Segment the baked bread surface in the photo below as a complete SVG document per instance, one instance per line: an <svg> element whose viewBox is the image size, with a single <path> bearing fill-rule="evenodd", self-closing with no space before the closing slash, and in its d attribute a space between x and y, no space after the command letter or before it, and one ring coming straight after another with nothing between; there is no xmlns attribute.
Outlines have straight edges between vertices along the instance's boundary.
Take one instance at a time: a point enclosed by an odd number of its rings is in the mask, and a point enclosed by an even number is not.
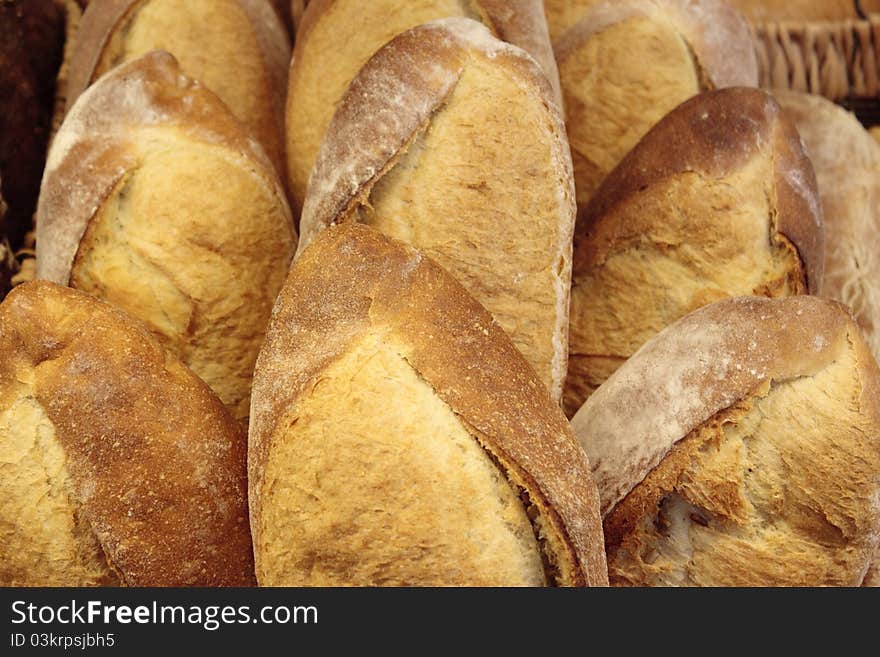
<svg viewBox="0 0 880 657"><path fill-rule="evenodd" d="M0 583L6 586L248 586L254 582L246 493L246 435L209 388L175 358L138 322L87 294L45 282L32 282L17 287L0 307L0 556Z"/></svg>
<svg viewBox="0 0 880 657"><path fill-rule="evenodd" d="M586 461L558 407L498 325L444 270L420 253L365 226L348 224L325 230L295 263L279 299L256 369L249 448L249 484L258 580L264 585L598 585L606 583L597 501Z"/></svg>
<svg viewBox="0 0 880 657"><path fill-rule="evenodd" d="M335 223L360 221L424 251L452 273L497 319L557 399L565 376L571 243L575 211L571 163L562 118L543 73L524 52L497 39L475 21L448 18L402 33L375 55L352 82L330 126L311 180L301 223L302 249L324 228Z"/></svg>
<svg viewBox="0 0 880 657"><path fill-rule="evenodd" d="M291 46L286 28L268 0L92 0L82 17L70 63L67 92L68 110L84 90L112 68L140 57L153 50L165 50L176 57L186 75L198 80L219 96L264 148L280 176L284 176L284 105Z"/></svg>
<svg viewBox="0 0 880 657"><path fill-rule="evenodd" d="M767 93L755 89L733 88L702 94L686 102L656 125L605 181L577 222L573 265L569 368L565 394L565 409L572 415L589 395L651 336L695 309L726 297L757 295L775 297L819 291L822 282L824 233L821 207L814 172L793 125Z"/></svg>
<svg viewBox="0 0 880 657"><path fill-rule="evenodd" d="M281 184L263 150L212 92L183 75L173 56L158 50L114 70L84 93L68 115L50 151L38 212L37 241L37 277L91 292L145 321L167 346L211 386L241 421L247 418L251 373L271 309L296 246L296 235Z"/></svg>

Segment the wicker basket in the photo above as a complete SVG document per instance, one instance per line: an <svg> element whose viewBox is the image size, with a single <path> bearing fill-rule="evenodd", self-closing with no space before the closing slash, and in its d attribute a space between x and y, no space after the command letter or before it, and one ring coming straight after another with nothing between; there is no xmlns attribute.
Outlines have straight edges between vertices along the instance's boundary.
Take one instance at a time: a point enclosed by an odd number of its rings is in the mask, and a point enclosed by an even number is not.
<svg viewBox="0 0 880 657"><path fill-rule="evenodd" d="M872 14L865 19L818 23L781 22L756 25L759 63L761 71L761 85L770 88L785 88L824 96L852 109L867 126L880 124L880 14Z"/></svg>

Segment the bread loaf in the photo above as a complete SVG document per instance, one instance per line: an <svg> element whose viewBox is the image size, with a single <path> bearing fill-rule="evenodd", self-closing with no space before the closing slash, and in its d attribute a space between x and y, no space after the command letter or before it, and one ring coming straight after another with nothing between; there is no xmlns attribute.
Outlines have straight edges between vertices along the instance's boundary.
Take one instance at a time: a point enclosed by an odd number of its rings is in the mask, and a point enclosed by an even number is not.
<svg viewBox="0 0 880 657"><path fill-rule="evenodd" d="M253 564L246 501L246 436L212 392L176 359L170 356L140 323L86 294L42 281L16 287L0 308L0 586L82 586L105 585L154 586L240 586L253 584Z"/></svg>
<svg viewBox="0 0 880 657"><path fill-rule="evenodd" d="M298 28L301 23L304 12L309 3L309 0L291 0L290 7L290 11L292 23L295 34Z"/></svg>
<svg viewBox="0 0 880 657"><path fill-rule="evenodd" d="M565 375L571 239L574 216L574 196L570 160L562 120L545 77L526 53L497 39L476 22L466 19L447 19L415 28L395 38L375 55L352 82L329 127L310 185L301 223L303 247L322 229L334 223L360 221L422 249L450 271L497 319L558 400Z"/></svg>
<svg viewBox="0 0 880 657"><path fill-rule="evenodd" d="M270 328L256 368L249 447L249 484L258 580L262 585L602 585L606 580L597 502L587 463L561 411L501 329L453 278L426 256L365 226L349 224L328 229L297 259L276 304Z"/></svg>
<svg viewBox="0 0 880 657"><path fill-rule="evenodd" d="M92 0L82 18L70 66L67 100L69 109L83 91L99 77L117 65L133 60L155 49L167 50L179 60L185 74L200 81L220 97L261 143L281 176L284 171L283 143L284 137L283 116L287 69L292 54L287 30L266 0Z"/></svg>
<svg viewBox="0 0 880 657"><path fill-rule="evenodd" d="M752 21L756 23L781 22L795 22L800 23L822 21L835 21L860 18L860 14L857 6L858 2L865 4L865 0L728 0L731 4L739 9Z"/></svg>
<svg viewBox="0 0 880 657"><path fill-rule="evenodd" d="M95 294L145 321L172 351L210 385L239 420L247 419L252 370L274 299L282 284L296 245L296 235L281 185L263 151L215 95L182 74L172 55L157 51L115 69L83 94L68 115L52 146L40 200L37 231L37 276Z"/></svg>
<svg viewBox="0 0 880 657"><path fill-rule="evenodd" d="M880 538L880 370L854 321L839 303L803 296L783 299L746 298L721 301L687 316L649 341L590 398L573 420L574 430L588 454L600 492L611 583L616 585L749 586L861 585Z"/></svg>
<svg viewBox="0 0 880 657"><path fill-rule="evenodd" d="M336 107L355 75L377 50L398 34L429 21L450 17L465 17L482 21L500 38L525 49L540 63L550 80L558 101L558 76L540 0L474 0L468 3L457 0L374 0L367 3L360 0L316 0L310 3L299 27L290 74L287 110L287 150L290 187L295 216L301 211L308 181L326 130ZM406 96L396 100L396 107L404 111L409 101Z"/></svg>
<svg viewBox="0 0 880 657"><path fill-rule="evenodd" d="M785 91L773 93L797 128L806 145L806 150L815 168L825 221L825 247L823 296L843 301L853 312L875 356L880 358L880 148L853 115L834 103L818 96Z"/></svg>
<svg viewBox="0 0 880 657"><path fill-rule="evenodd" d="M698 93L731 86L758 86L758 65L751 30L745 19L721 0L619 0L588 10L582 19L555 43L566 110L566 122L573 160L579 212L582 211L605 177L658 121L680 104Z"/></svg>
<svg viewBox="0 0 880 657"><path fill-rule="evenodd" d="M32 217L36 207L42 172L45 161L55 90L55 78L60 67L64 36L64 13L60 4L52 0L4 0L0 5L0 176L2 180L2 193L9 207L6 220L7 234L14 248L21 247L25 233L32 229Z"/></svg>
<svg viewBox="0 0 880 657"><path fill-rule="evenodd" d="M554 43L569 29L577 23L593 7L602 4L612 4L618 0L572 0L544 0L545 11L550 37Z"/></svg>
<svg viewBox="0 0 880 657"><path fill-rule="evenodd" d="M572 415L595 389L651 336L696 308L726 297L750 295L783 296L820 290L823 264L822 212L813 171L796 130L770 95L754 89L734 88L702 94L680 106L655 126L605 181L580 218L576 229L572 289L569 373L565 393L565 409Z"/></svg>

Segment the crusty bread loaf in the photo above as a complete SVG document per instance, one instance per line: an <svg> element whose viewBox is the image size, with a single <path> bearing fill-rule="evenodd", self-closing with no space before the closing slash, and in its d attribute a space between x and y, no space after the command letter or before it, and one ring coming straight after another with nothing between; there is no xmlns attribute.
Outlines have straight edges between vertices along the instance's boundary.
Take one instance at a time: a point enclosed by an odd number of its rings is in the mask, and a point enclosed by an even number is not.
<svg viewBox="0 0 880 657"><path fill-rule="evenodd" d="M571 164L562 120L545 77L526 53L497 39L478 23L467 19L446 19L415 28L395 38L375 55L352 82L329 127L310 185L301 222L303 247L324 227L353 220L367 223L426 252L449 270L497 319L558 400L565 375L571 239L575 211Z"/></svg>
<svg viewBox="0 0 880 657"><path fill-rule="evenodd" d="M20 248L26 233L32 229L32 217L36 207L49 134L55 88L55 79L60 66L64 37L64 13L60 4L52 0L6 0L0 3L0 174L3 194L9 207L7 215L7 234L14 248Z"/></svg>
<svg viewBox="0 0 880 657"><path fill-rule="evenodd" d="M850 307L876 357L880 358L880 148L854 116L833 102L818 96L788 91L773 92L784 110L795 124L806 146L806 150L815 168L825 221L825 247L823 296L842 301Z"/></svg>
<svg viewBox="0 0 880 657"><path fill-rule="evenodd" d="M290 40L287 31L267 0L96 0L92 0L82 18L70 67L67 95L69 109L83 91L99 77L117 65L130 61L156 49L167 50L179 60L185 74L200 81L221 98L261 143L281 176L284 171L284 132L283 117L287 75L291 52Z"/></svg>
<svg viewBox="0 0 880 657"><path fill-rule="evenodd" d="M545 11L550 38L554 42L573 26L593 7L602 4L613 4L616 0L607 1L603 0L544 0Z"/></svg>
<svg viewBox="0 0 880 657"><path fill-rule="evenodd" d="M551 81L555 95L559 99L558 76L540 0L383 0L316 0L310 3L298 29L290 76L287 106L287 147L288 169L294 214L298 215L302 208L308 181L326 130L336 107L355 75L377 50L398 34L429 21L450 17L464 17L483 21L499 38L523 48L538 61ZM409 102L403 96L397 101L402 110Z"/></svg>
<svg viewBox="0 0 880 657"><path fill-rule="evenodd" d="M247 418L252 370L274 300L296 247L296 236L281 184L264 152L215 95L183 75L172 55L157 51L115 69L83 94L68 115L51 149L39 205L37 233L38 277L94 293L145 321L170 349L208 383L241 421Z"/></svg>
<svg viewBox="0 0 880 657"><path fill-rule="evenodd" d="M655 336L598 390L572 420L575 432L589 456L602 501L611 584L620 585L801 585L860 585L880 539L880 370L854 321L840 303L802 296L783 299L744 298L717 302L690 315Z"/></svg>
<svg viewBox="0 0 880 657"><path fill-rule="evenodd" d="M569 373L565 393L565 410L573 414L594 389L654 334L691 311L724 297L753 295L780 296L819 291L822 279L823 257L822 213L813 171L796 130L769 95L756 89L734 88L702 94L680 106L660 122L612 172L587 207L576 227L572 289Z"/></svg>
<svg viewBox="0 0 880 657"><path fill-rule="evenodd" d="M730 86L758 86L758 65L751 30L745 19L722 0L618 0L594 7L555 43L566 110L566 121L574 168L578 207L581 212L605 177L656 123L681 103L699 93Z"/></svg>
<svg viewBox="0 0 880 657"><path fill-rule="evenodd" d="M502 330L447 272L419 252L356 223L328 229L298 258L280 295L256 369L249 446L249 487L258 581L266 585L598 585L607 582L595 490L586 461L562 413Z"/></svg>
<svg viewBox="0 0 880 657"><path fill-rule="evenodd" d="M41 281L18 286L0 306L0 586L128 586L243 586L254 582L246 493L246 439L241 429L208 387L165 350L139 322L88 295Z"/></svg>
<svg viewBox="0 0 880 657"><path fill-rule="evenodd" d="M855 19L860 17L856 1L866 2L862 0L728 0L730 4L738 8L751 20L756 23L779 22L795 22L800 23L822 21L836 21L846 19Z"/></svg>

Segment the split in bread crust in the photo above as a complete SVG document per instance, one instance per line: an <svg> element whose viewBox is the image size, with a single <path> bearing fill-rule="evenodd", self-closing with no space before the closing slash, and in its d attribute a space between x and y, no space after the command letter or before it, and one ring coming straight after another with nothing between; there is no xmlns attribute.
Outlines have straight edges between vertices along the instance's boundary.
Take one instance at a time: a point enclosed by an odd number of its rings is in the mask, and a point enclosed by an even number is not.
<svg viewBox="0 0 880 657"><path fill-rule="evenodd" d="M284 176L284 106L291 46L287 31L268 0L92 0L82 17L70 63L67 91L68 110L87 87L116 66L136 59L153 50L165 50L174 55L187 76L198 80L220 97L265 149L279 176Z"/></svg>
<svg viewBox="0 0 880 657"><path fill-rule="evenodd" d="M289 184L295 216L299 216L305 201L308 181L335 109L350 83L370 57L397 35L431 21L453 17L468 18L482 22L499 38L524 49L537 60L550 82L556 102L560 102L558 75L540 0L370 0L311 0L298 27L293 59L291 63L287 104L287 149ZM404 111L409 100L406 96L395 100Z"/></svg>
<svg viewBox="0 0 880 657"><path fill-rule="evenodd" d="M876 502L880 489L880 371L853 319L840 304L808 296L781 299L744 298L721 301L694 312L651 339L594 394L573 419L574 430L590 458L602 502L611 582L620 585L802 585L861 585L880 539L880 510Z"/></svg>
<svg viewBox="0 0 880 657"><path fill-rule="evenodd" d="M7 586L248 586L254 582L246 493L246 435L208 387L163 348L139 322L88 295L42 281L18 286L0 307L0 545L0 584Z"/></svg>
<svg viewBox="0 0 880 657"><path fill-rule="evenodd" d="M182 74L172 55L155 52L115 69L84 93L69 113L51 148L38 210L37 247L37 277L91 292L145 321L164 343L216 391L238 419L246 421L253 367L275 296L282 284L296 245L296 235L281 184L264 152L215 95Z"/></svg>
<svg viewBox="0 0 880 657"><path fill-rule="evenodd" d="M326 229L297 260L280 295L256 369L249 448L249 484L258 580L265 585L485 585L520 584L601 585L606 581L597 503L588 465L557 405L501 329L449 274L419 252L357 223Z"/></svg>
<svg viewBox="0 0 880 657"><path fill-rule="evenodd" d="M854 116L833 102L818 96L789 91L775 91L774 95L799 131L816 172L819 191L823 207L825 230L825 253L822 295L844 302L853 312L875 356L880 358L880 147Z"/></svg>
<svg viewBox="0 0 880 657"><path fill-rule="evenodd" d="M498 320L556 398L560 396L566 368L570 254L575 209L570 157L562 118L543 73L523 51L493 37L484 27L469 19L448 19L424 25L399 35L377 53L359 73L344 96L331 123L313 174L301 222L302 248L324 227L357 220L424 251L452 273Z"/></svg>
<svg viewBox="0 0 880 657"><path fill-rule="evenodd" d="M784 296L820 290L823 267L823 223L815 175L795 128L768 94L755 89L733 88L702 94L686 102L657 124L607 178L576 224L570 330L570 360L564 407L571 416L594 390L651 336L695 309L722 298L747 295Z"/></svg>

